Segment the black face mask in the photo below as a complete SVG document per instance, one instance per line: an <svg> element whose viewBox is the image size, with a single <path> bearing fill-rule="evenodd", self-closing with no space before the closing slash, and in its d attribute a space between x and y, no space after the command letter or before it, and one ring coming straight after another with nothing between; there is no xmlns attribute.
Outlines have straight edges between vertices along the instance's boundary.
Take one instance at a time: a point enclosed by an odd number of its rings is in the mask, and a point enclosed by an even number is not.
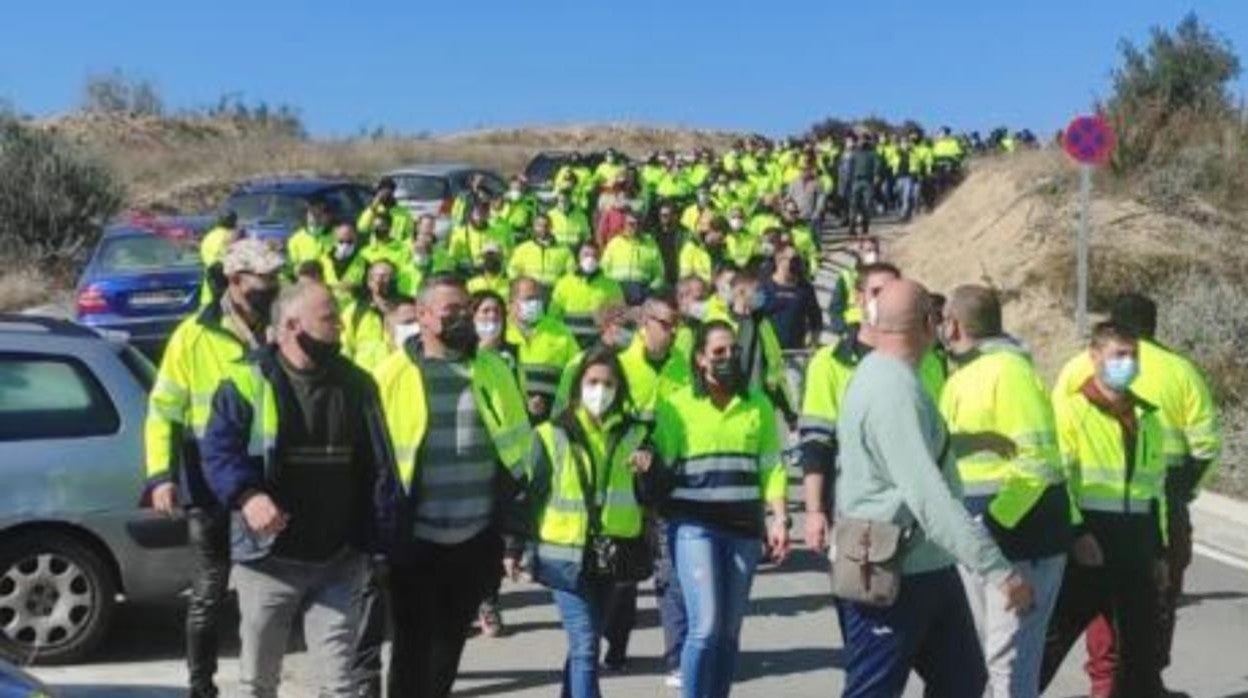
<svg viewBox="0 0 1248 698"><path fill-rule="evenodd" d="M257 320L267 323L272 306L279 292L278 288L275 286L261 289L250 289L244 292L244 300L251 312L255 314Z"/></svg>
<svg viewBox="0 0 1248 698"><path fill-rule="evenodd" d="M735 356L727 358L713 360L710 367L710 372L716 383L732 392L738 390L743 380L743 374L739 359Z"/></svg>
<svg viewBox="0 0 1248 698"><path fill-rule="evenodd" d="M301 349L316 366L321 367L326 365L341 353L341 342L326 342L315 338L301 330L296 336L296 340Z"/></svg>
<svg viewBox="0 0 1248 698"><path fill-rule="evenodd" d="M497 255L490 254L483 257L482 267L487 274L494 275L501 273L502 269L502 259Z"/></svg>
<svg viewBox="0 0 1248 698"><path fill-rule="evenodd" d="M439 339L451 350L465 354L469 353L478 345L478 336L471 315L464 313L448 317L443 319Z"/></svg>

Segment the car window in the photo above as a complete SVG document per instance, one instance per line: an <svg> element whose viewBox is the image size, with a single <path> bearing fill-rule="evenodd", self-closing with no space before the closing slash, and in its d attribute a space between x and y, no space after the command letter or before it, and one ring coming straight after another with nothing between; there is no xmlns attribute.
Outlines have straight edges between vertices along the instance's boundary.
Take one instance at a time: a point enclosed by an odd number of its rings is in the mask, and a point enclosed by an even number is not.
<svg viewBox="0 0 1248 698"><path fill-rule="evenodd" d="M345 187L338 187L320 192L319 197L326 202L334 219L339 220L354 222L357 216L359 209L350 191Z"/></svg>
<svg viewBox="0 0 1248 698"><path fill-rule="evenodd" d="M14 441L98 436L116 433L121 426L118 412L102 386L82 362L71 357L53 357L38 355L0 353L0 441Z"/></svg>
<svg viewBox="0 0 1248 698"><path fill-rule="evenodd" d="M508 190L508 184L499 176L491 172L485 171L479 172L483 177L483 187L490 195L495 197L503 195Z"/></svg>
<svg viewBox="0 0 1248 698"><path fill-rule="evenodd" d="M276 225L280 224L295 228L303 224L306 219L307 202L296 196L268 193L245 193L232 196L224 208L236 212L240 220L246 223L268 225Z"/></svg>
<svg viewBox="0 0 1248 698"><path fill-rule="evenodd" d="M425 201L441 200L447 196L447 181L445 177L430 175L399 175L394 178L397 186L396 195L398 199Z"/></svg>
<svg viewBox="0 0 1248 698"><path fill-rule="evenodd" d="M122 273L161 270L173 267L193 267L201 264L197 240L192 239L167 237L154 234L140 234L106 239L101 244L97 258L100 271Z"/></svg>
<svg viewBox="0 0 1248 698"><path fill-rule="evenodd" d="M157 374L156 368L148 358L129 344L119 343L117 347L119 357L128 371L142 386L149 393L154 384Z"/></svg>

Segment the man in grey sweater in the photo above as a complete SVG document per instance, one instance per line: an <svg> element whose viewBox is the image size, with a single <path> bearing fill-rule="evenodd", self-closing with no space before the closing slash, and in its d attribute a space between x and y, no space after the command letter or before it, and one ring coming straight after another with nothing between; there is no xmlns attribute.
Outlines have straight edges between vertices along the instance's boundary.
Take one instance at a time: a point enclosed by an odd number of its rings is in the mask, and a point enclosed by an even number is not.
<svg viewBox="0 0 1248 698"><path fill-rule="evenodd" d="M837 428L842 441L835 498L839 515L915 527L899 554L903 577L895 604L884 608L838 600L837 605L847 655L844 697L901 696L912 667L922 676L929 696L981 696L988 677L966 597L955 564L960 563L1000 587L1010 609L1023 614L1032 605L1033 591L1023 577L1016 573L988 534L975 524L961 503L962 490L953 454L945 445L949 437L937 409L917 378L916 366L935 336L928 292L913 280L894 280L882 289L868 318L875 350L861 362L848 386Z"/></svg>

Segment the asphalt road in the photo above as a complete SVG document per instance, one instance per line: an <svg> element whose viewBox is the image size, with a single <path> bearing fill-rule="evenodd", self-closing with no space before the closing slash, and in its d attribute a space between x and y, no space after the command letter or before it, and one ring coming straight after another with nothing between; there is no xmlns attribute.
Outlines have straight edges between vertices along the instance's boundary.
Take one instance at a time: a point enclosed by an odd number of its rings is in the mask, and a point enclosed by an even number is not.
<svg viewBox="0 0 1248 698"><path fill-rule="evenodd" d="M745 698L825 698L838 695L842 680L839 631L830 603L822 559L801 550L782 568L764 569L756 579L749 614L744 624L739 674L733 695ZM1180 612L1173 667L1166 674L1169 685L1199 698L1248 697L1248 571L1198 556L1189 574L1188 592ZM71 667L36 668L33 672L66 698L171 698L182 695L185 675L181 659L181 613L173 609L125 608L106 647L94 663ZM499 639L474 638L468 643L456 696L548 697L557 693L566 642L548 592L531 584L505 586L502 601L509 634ZM633 638L628 672L604 678L603 694L618 696L677 696L676 692L662 686L662 638L651 588L643 588L639 626ZM287 660L282 696L312 695L311 666L305 653L293 653ZM1068 659L1048 696L1086 696L1086 681L1081 672L1082 652L1077 649ZM230 637L220 674L223 688L228 696L237 675L237 639ZM906 695L921 696L921 687L916 677Z"/></svg>

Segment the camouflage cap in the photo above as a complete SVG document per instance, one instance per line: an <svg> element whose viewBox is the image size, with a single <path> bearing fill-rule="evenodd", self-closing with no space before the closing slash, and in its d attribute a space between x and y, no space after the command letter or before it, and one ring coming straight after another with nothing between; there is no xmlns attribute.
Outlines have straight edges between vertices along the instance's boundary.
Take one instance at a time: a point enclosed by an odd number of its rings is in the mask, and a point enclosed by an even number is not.
<svg viewBox="0 0 1248 698"><path fill-rule="evenodd" d="M261 275L266 275L278 272L284 264L284 259L281 253L275 250L263 241L252 238L244 238L231 243L223 257L222 261L224 274L229 275L240 273L249 273Z"/></svg>

